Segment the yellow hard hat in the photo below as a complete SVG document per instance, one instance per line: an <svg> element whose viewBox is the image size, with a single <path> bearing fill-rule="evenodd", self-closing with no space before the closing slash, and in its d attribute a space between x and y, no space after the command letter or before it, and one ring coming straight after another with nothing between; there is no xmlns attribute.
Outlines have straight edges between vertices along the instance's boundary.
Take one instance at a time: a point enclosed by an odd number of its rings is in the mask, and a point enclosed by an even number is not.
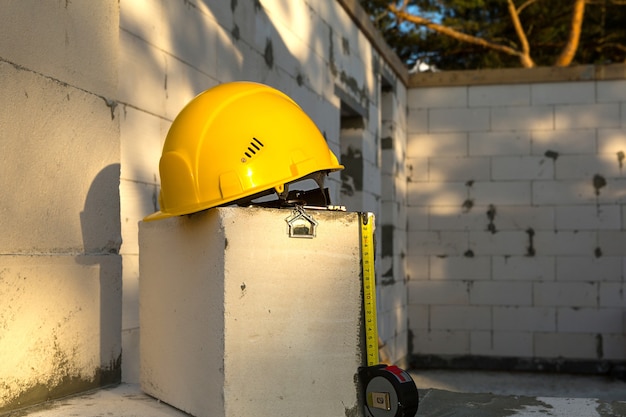
<svg viewBox="0 0 626 417"><path fill-rule="evenodd" d="M283 194L287 184L319 172L328 172L343 169L315 124L295 102L283 93L266 85L250 82L231 82L216 86L200 94L187 104L174 120L166 138L159 166L161 180L160 211L148 216L143 220L148 221L192 213L234 202L272 190Z"/></svg>

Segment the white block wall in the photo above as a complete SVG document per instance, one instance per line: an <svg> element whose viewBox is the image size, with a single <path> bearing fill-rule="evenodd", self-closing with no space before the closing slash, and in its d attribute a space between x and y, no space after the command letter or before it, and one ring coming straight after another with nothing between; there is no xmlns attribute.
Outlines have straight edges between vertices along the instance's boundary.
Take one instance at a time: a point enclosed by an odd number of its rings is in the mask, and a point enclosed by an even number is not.
<svg viewBox="0 0 626 417"><path fill-rule="evenodd" d="M23 0L0 2L0 83L2 90L0 103L0 273L0 412L120 381L121 344L122 264L118 251L121 244L119 184L120 162L119 109L114 105L117 89L118 11L116 2L45 2Z"/></svg>
<svg viewBox="0 0 626 417"><path fill-rule="evenodd" d="M383 102L381 141L381 201L378 238L380 242L378 249L381 256L378 268L379 332L386 347L382 350L382 356L389 355L390 359L399 358L408 358L408 342L407 300L406 261L407 234L406 227L407 221L406 198L407 177L406 166L403 162L406 154L406 93L393 94L388 92L382 95Z"/></svg>
<svg viewBox="0 0 626 417"><path fill-rule="evenodd" d="M511 357L549 359L626 360L626 302L624 270L626 249L624 154L626 150L626 81L620 80L487 85L433 86L408 90L408 226L409 324L414 355Z"/></svg>

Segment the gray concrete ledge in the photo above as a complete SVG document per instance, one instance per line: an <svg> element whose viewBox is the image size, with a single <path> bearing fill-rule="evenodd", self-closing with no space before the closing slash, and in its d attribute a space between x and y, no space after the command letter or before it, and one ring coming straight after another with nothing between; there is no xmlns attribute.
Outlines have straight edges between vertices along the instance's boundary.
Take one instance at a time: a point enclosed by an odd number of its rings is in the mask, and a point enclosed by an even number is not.
<svg viewBox="0 0 626 417"><path fill-rule="evenodd" d="M608 65L586 65L567 67L510 68L454 71L429 72L412 74L408 79L408 88L456 86L491 85L529 83L565 82L580 81L622 80L626 78L626 64L612 64Z"/></svg>

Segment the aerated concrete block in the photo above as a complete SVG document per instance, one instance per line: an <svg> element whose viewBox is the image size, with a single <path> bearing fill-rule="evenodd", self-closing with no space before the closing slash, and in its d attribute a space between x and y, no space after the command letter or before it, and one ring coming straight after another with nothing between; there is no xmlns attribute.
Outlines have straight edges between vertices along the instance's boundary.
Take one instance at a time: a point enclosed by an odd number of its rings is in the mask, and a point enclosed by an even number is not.
<svg viewBox="0 0 626 417"><path fill-rule="evenodd" d="M287 219L295 213L291 209L231 208L215 208L195 215L140 223L139 233L140 255L140 333L141 387L145 392L197 417L284 416L361 416L363 412L359 402L357 372L365 359L361 330L362 315L359 216L355 213L305 210L317 223L315 237L307 238L289 237Z"/></svg>

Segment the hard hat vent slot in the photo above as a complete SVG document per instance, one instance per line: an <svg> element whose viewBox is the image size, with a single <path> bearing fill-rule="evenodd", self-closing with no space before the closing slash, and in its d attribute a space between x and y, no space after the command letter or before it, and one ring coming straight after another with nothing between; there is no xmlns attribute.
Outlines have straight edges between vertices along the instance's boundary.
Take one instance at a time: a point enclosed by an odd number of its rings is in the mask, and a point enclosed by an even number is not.
<svg viewBox="0 0 626 417"><path fill-rule="evenodd" d="M248 159L260 152L262 147L264 147L263 143L256 138L253 138L244 154Z"/></svg>

